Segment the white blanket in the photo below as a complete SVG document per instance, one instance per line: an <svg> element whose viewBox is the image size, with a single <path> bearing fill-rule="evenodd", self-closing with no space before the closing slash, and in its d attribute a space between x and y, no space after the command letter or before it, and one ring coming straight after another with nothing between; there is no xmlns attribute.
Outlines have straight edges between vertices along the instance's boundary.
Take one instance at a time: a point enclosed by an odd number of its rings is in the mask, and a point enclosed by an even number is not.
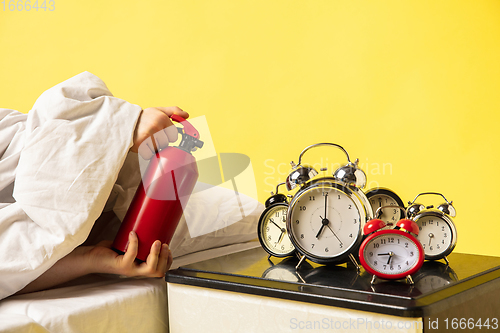
<svg viewBox="0 0 500 333"><path fill-rule="evenodd" d="M130 184L130 177L121 177L127 185L120 184L119 174L126 160L132 142L134 130L141 108L112 96L104 83L94 75L85 72L55 86L41 95L28 115L11 110L0 109L0 299L17 292L52 266L55 262L69 253L86 239L95 221L103 210L110 195L116 199L116 205L123 205L126 196L134 193L126 186L135 186L140 178L139 172L133 176L135 184Z"/></svg>

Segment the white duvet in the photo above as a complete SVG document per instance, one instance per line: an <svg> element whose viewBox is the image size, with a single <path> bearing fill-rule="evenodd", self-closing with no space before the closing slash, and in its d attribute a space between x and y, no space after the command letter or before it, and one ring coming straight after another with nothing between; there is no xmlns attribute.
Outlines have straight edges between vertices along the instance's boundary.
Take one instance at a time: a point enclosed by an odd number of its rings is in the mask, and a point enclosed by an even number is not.
<svg viewBox="0 0 500 333"><path fill-rule="evenodd" d="M127 169L127 156L132 143L133 133L141 108L112 96L104 83L94 75L85 72L53 87L41 95L28 115L11 110L0 109L0 300L16 292L50 268L55 262L69 253L86 239L95 221L103 210L110 196L114 199L112 205L123 211L126 206L125 202L133 192L134 184L131 180L138 181L140 177L139 173L133 177L119 177L120 170Z"/></svg>

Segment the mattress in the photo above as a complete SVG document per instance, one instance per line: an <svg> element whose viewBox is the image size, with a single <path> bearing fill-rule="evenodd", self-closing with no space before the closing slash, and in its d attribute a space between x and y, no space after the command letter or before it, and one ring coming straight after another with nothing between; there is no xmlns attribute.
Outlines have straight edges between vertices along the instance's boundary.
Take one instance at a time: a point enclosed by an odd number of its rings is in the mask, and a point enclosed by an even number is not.
<svg viewBox="0 0 500 333"><path fill-rule="evenodd" d="M34 333L43 332L74 332L109 333L118 332L122 333L151 332L168 332L169 323L168 319L166 285L164 279L136 278L125 278L109 275L89 275L53 289L10 297L0 302L0 332L30 332ZM240 251L259 246L259 242L254 241L230 245L189 254L175 258L172 268Z"/></svg>

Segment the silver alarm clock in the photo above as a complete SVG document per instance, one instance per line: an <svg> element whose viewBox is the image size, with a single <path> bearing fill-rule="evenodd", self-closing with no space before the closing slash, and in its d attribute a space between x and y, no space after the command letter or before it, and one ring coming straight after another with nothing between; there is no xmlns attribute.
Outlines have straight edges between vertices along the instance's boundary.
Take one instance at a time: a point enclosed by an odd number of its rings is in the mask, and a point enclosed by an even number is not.
<svg viewBox="0 0 500 333"><path fill-rule="evenodd" d="M300 187L291 200L289 206L287 214L287 229L290 240L301 257L297 269L305 258L320 264L339 264L351 260L359 270L359 266L353 255L358 249L363 237L362 229L366 221L373 218L373 211L362 189L366 183L366 175L358 166L358 160L352 163L346 150L338 144L330 143L319 143L306 147L299 156L298 163L290 162L293 168L286 180L287 190L291 190ZM347 157L347 163L336 170L331 176L317 177L318 173L313 167L302 163L303 156L308 150L320 146L327 146L337 148L344 152Z"/></svg>
<svg viewBox="0 0 500 333"><path fill-rule="evenodd" d="M456 211L452 203L445 198L441 193L431 192L425 192L417 195L413 201L408 203L407 214L410 219L414 220L419 227L420 232L417 238L421 243L424 249L426 260L436 260L443 259L448 263L447 255L451 253L456 246L457 238L457 231L454 223L452 219L456 216ZM437 195L442 197L446 201L435 208L432 206L425 206L416 202L417 198L424 195Z"/></svg>

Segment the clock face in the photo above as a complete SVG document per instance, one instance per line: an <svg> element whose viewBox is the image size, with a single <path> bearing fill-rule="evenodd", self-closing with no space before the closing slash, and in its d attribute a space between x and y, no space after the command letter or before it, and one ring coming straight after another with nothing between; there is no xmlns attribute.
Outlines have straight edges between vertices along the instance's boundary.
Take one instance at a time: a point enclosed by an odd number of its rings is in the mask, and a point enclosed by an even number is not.
<svg viewBox="0 0 500 333"><path fill-rule="evenodd" d="M288 205L284 204L278 204L268 208L263 214L259 223L259 239L264 249L270 254L279 257L290 255L295 249L289 238L286 227L286 220Z"/></svg>
<svg viewBox="0 0 500 333"><path fill-rule="evenodd" d="M416 272L422 266L424 258L422 247L418 241L412 236L399 230L382 230L371 235L364 241L360 249L360 260L364 268L371 273L382 278L389 279L399 279Z"/></svg>
<svg viewBox="0 0 500 333"><path fill-rule="evenodd" d="M421 243L425 253L426 259L439 259L450 253L454 247L456 242L454 229L452 223L446 221L442 216L438 216L438 214L432 214L428 215L424 213L418 216L415 221L419 227L419 234L417 238Z"/></svg>
<svg viewBox="0 0 500 333"><path fill-rule="evenodd" d="M397 194L387 189L375 189L367 192L367 197L372 208L374 213L376 212L378 208L386 206L394 206L405 207L402 201ZM391 227L397 223L400 219L404 218L404 211L398 208L385 208L381 210L383 214L379 217L375 217L384 221L388 227Z"/></svg>
<svg viewBox="0 0 500 333"><path fill-rule="evenodd" d="M349 252L361 240L361 223L365 217L360 215L360 210L351 197L343 190L327 183L323 183L316 186L312 186L295 197L291 204L288 225L292 241L300 252L313 261L319 262L335 260L342 256L348 256Z"/></svg>

